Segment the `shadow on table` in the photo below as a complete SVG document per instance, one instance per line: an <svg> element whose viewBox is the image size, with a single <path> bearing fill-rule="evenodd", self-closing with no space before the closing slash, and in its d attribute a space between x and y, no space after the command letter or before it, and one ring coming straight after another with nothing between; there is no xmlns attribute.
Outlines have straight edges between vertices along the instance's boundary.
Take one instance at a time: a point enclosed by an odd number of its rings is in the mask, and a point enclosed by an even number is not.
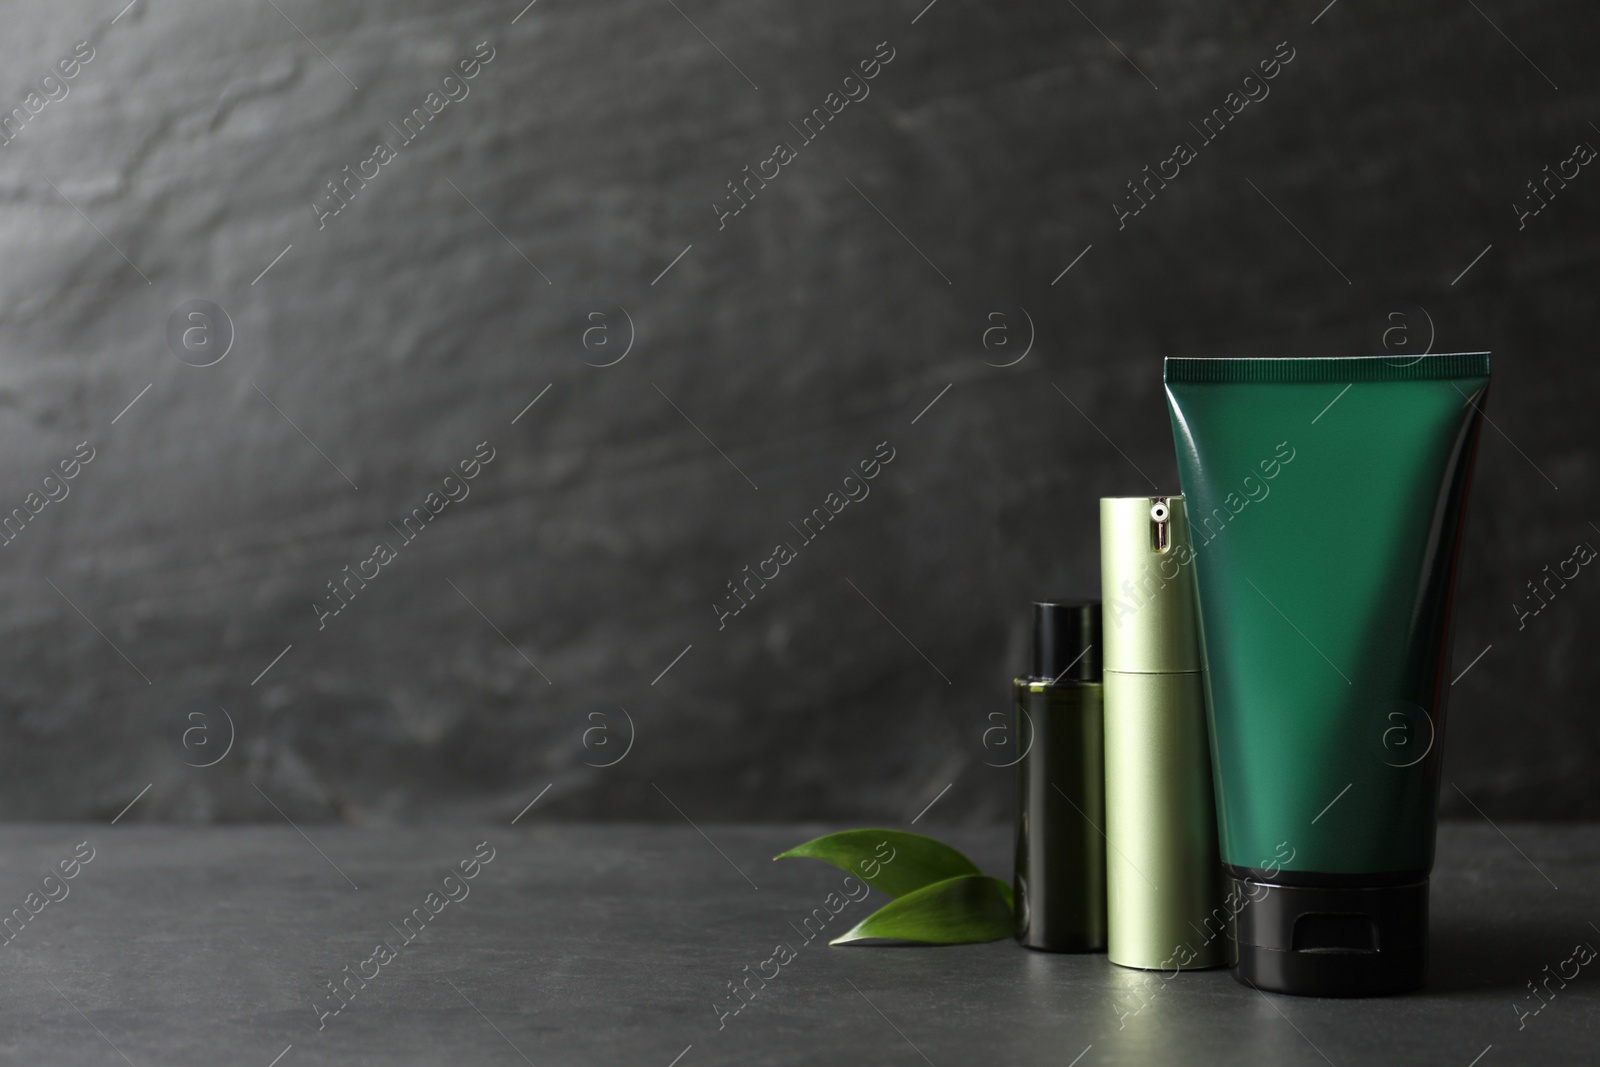
<svg viewBox="0 0 1600 1067"><path fill-rule="evenodd" d="M1545 965L1555 965L1570 955L1575 945L1585 941L1600 948L1600 935L1582 924L1575 927L1570 916L1553 915L1532 920L1524 919L1502 928L1487 928L1477 925L1434 923L1430 931L1431 944L1427 993L1443 993L1497 990L1526 992L1528 981L1539 979Z"/></svg>

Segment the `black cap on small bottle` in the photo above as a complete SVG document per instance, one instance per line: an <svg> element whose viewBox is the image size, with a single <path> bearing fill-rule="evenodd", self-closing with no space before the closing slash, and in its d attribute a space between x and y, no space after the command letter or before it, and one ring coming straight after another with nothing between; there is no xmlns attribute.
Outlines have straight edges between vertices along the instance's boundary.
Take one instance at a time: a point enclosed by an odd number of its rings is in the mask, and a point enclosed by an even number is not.
<svg viewBox="0 0 1600 1067"><path fill-rule="evenodd" d="M1033 638L1032 677L1066 681L1099 683L1102 679L1101 662L1101 602L1094 601L1034 601L1033 606Z"/></svg>
<svg viewBox="0 0 1600 1067"><path fill-rule="evenodd" d="M1254 988L1294 995L1330 997L1359 997L1389 995L1419 988L1426 982L1428 947L1428 881L1377 887L1323 887L1275 884L1234 877L1232 886L1242 901L1234 932L1238 955L1235 977Z"/></svg>

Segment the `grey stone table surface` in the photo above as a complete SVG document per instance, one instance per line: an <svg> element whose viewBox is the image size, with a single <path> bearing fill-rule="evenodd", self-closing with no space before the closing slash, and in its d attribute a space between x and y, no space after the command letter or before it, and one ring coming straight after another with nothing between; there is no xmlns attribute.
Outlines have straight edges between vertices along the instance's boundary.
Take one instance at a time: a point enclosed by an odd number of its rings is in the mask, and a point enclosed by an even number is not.
<svg viewBox="0 0 1600 1067"><path fill-rule="evenodd" d="M1431 983L1424 992L1380 1001L1272 997L1237 984L1226 971L1185 974L1170 981L1110 965L1103 955L1036 954L1006 942L956 947L826 947L824 940L869 913L879 896L847 905L809 942L802 922L843 886L843 874L815 861L769 861L778 850L836 826L540 823L536 809L514 824L383 829L319 826L192 828L44 823L0 828L0 914L10 914L1 963L0 1062L32 1065L595 1064L695 1067L704 1064L1286 1064L1580 1064L1600 1060L1600 974L1573 962L1575 947L1600 940L1600 827L1453 823L1441 826L1433 895ZM1010 862L1009 831L923 827L1002 875ZM728 985L758 971L783 943L793 957L734 1015ZM328 984L358 971L370 977L344 1005ZM400 928L414 908L429 917L407 941ZM449 876L463 860L475 878Z"/></svg>

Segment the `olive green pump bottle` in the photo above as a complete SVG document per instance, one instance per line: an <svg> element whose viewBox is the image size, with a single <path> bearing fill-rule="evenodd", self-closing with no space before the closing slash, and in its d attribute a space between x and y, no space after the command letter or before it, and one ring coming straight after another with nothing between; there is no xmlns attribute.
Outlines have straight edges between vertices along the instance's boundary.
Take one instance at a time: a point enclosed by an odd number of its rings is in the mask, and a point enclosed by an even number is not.
<svg viewBox="0 0 1600 1067"><path fill-rule="evenodd" d="M1229 963L1229 914L1222 908L1222 884L1207 732L1204 673L1188 523L1183 497L1101 498L1101 534L1108 927L1108 958L1131 968L1170 970L1204 969Z"/></svg>

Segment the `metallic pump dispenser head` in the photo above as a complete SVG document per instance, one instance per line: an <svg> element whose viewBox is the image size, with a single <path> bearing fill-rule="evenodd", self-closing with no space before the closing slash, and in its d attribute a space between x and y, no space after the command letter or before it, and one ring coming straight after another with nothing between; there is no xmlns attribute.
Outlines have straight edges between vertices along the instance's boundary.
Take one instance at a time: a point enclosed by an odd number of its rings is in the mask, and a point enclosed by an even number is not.
<svg viewBox="0 0 1600 1067"><path fill-rule="evenodd" d="M1143 674L1196 673L1203 671L1196 586L1191 568L1192 554L1186 510L1182 497L1101 498L1101 549L1105 628L1104 669Z"/></svg>
<svg viewBox="0 0 1600 1067"><path fill-rule="evenodd" d="M1108 914L1108 956L1112 962L1133 968L1171 970L1213 968L1228 963L1229 914L1224 910L1205 709L1205 687L1191 544L1183 496L1101 498L1101 531Z"/></svg>

